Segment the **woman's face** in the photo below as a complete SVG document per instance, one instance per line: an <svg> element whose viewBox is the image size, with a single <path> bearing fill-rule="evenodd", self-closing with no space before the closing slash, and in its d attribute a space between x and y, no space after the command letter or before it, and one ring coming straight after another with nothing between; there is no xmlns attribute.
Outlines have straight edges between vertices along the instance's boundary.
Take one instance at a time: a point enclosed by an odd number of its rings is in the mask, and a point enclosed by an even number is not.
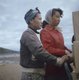
<svg viewBox="0 0 79 80"><path fill-rule="evenodd" d="M52 17L51 21L51 25L56 26L60 23L60 20L61 16L59 12L57 10L54 15Z"/></svg>
<svg viewBox="0 0 79 80"><path fill-rule="evenodd" d="M41 28L42 24L42 19L41 14L37 14L36 16L31 22L32 25L36 30Z"/></svg>

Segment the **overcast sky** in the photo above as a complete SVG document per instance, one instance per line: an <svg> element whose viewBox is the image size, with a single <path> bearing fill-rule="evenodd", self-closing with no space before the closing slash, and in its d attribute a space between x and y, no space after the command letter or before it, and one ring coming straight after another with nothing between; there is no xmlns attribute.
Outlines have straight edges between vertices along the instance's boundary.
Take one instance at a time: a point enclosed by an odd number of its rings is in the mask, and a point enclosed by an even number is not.
<svg viewBox="0 0 79 80"><path fill-rule="evenodd" d="M66 42L70 40L73 34L72 16L72 12L77 11L79 10L79 0L0 0L0 46L3 47L11 48L16 49L14 48L19 47L19 40L22 33L25 29L26 27L27 29L26 25L27 26L23 18L25 13L31 8L34 9L36 7L38 7L40 9L43 20L46 13L49 9L56 8L61 8L64 12L63 18L61 20L60 26L62 27L63 33L63 34L65 37Z"/></svg>

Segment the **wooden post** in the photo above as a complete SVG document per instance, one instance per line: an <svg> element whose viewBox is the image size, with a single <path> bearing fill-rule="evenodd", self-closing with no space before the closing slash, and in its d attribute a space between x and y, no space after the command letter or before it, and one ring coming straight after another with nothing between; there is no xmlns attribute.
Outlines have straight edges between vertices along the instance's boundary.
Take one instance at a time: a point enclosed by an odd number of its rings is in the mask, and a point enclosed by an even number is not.
<svg viewBox="0 0 79 80"><path fill-rule="evenodd" d="M73 78L73 80L79 80L79 11L74 12L72 13L73 21L73 25L74 31L75 41L73 43L73 50L74 58L75 66L76 66L75 70L72 74Z"/></svg>
<svg viewBox="0 0 79 80"><path fill-rule="evenodd" d="M77 41L79 41L79 11L75 12L72 13L73 17L73 22L74 34Z"/></svg>

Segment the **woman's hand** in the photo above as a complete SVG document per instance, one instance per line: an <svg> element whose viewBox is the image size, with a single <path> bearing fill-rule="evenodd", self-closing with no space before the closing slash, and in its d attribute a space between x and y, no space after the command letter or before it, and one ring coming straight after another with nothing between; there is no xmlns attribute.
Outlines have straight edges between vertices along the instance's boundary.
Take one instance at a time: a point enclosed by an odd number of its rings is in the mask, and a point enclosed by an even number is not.
<svg viewBox="0 0 79 80"><path fill-rule="evenodd" d="M65 63L64 62L68 61L68 59L69 59L67 55L63 55L65 56L60 57L62 58L58 57L57 59L57 63L60 67L61 66Z"/></svg>
<svg viewBox="0 0 79 80"><path fill-rule="evenodd" d="M73 53L68 52L70 51L65 50L65 54L69 57L68 61L71 62L73 61Z"/></svg>

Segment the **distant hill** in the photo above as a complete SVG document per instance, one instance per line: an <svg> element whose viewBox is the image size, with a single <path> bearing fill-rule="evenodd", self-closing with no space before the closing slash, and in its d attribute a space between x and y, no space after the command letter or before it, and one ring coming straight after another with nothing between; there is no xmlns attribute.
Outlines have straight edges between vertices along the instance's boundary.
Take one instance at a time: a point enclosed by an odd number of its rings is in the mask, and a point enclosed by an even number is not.
<svg viewBox="0 0 79 80"><path fill-rule="evenodd" d="M16 51L4 48L0 47L0 54L7 54L5 53L9 54L14 53L19 53L19 51Z"/></svg>

